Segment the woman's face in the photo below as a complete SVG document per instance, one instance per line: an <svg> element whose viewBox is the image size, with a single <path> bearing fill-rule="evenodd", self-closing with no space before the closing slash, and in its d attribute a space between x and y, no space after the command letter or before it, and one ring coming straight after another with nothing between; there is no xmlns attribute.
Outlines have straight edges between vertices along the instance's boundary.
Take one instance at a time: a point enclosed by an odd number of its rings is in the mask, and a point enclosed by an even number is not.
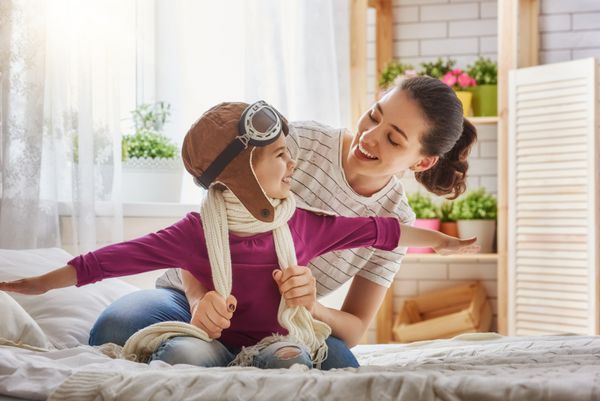
<svg viewBox="0 0 600 401"><path fill-rule="evenodd" d="M268 197L279 199L284 199L290 194L291 179L296 163L291 157L288 151L284 135L280 135L276 141L262 148L255 148L253 156L253 165L254 171L259 183Z"/></svg>
<svg viewBox="0 0 600 401"><path fill-rule="evenodd" d="M426 157L421 154L420 136L428 129L428 125L417 103L399 88L395 88L363 114L358 123L358 130L351 143L344 165L346 174L388 179L393 175L401 173L408 169L415 171L422 171L428 169L437 161L437 157Z"/></svg>

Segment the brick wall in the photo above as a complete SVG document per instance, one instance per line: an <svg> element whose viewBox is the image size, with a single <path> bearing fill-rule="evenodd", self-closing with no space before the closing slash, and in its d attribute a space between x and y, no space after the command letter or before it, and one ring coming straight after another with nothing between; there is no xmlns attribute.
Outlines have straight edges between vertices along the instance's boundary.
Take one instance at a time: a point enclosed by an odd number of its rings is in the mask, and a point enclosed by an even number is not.
<svg viewBox="0 0 600 401"><path fill-rule="evenodd" d="M575 0L571 1L557 0L542 0L540 10L540 63L544 64L591 57L600 57L600 0Z"/></svg>

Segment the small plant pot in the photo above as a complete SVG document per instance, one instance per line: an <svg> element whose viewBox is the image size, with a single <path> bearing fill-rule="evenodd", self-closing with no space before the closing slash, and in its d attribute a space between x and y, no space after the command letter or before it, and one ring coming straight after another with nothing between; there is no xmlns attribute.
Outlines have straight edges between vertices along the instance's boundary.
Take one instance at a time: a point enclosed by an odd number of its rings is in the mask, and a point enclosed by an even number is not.
<svg viewBox="0 0 600 401"><path fill-rule="evenodd" d="M494 244L496 224L496 220L458 220L458 232L461 238L466 238L477 237L477 243L481 248L480 253L494 253Z"/></svg>
<svg viewBox="0 0 600 401"><path fill-rule="evenodd" d="M469 91L454 91L461 102L463 107L463 115L466 117L470 115L471 115L471 107L473 94Z"/></svg>
<svg viewBox="0 0 600 401"><path fill-rule="evenodd" d="M460 236L458 234L458 227L457 222L453 221L451 222L441 222L439 231L450 236L456 237Z"/></svg>
<svg viewBox="0 0 600 401"><path fill-rule="evenodd" d="M440 224L440 219L416 219L414 227L422 228L434 230L439 230ZM429 248L417 248L409 247L407 252L410 253L419 253L417 254L433 253L433 249Z"/></svg>
<svg viewBox="0 0 600 401"><path fill-rule="evenodd" d="M497 85L480 85L472 88L473 97L472 101L473 113L474 116L497 116Z"/></svg>
<svg viewBox="0 0 600 401"><path fill-rule="evenodd" d="M180 201L182 181L182 162L180 158L169 159L131 158L123 162L122 191L123 200L130 202L157 202L176 203Z"/></svg>

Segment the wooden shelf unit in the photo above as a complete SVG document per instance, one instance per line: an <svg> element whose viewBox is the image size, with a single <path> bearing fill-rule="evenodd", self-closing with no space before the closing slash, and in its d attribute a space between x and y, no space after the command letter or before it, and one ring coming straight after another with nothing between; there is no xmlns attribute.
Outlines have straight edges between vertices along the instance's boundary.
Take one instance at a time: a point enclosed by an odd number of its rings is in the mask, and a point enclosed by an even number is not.
<svg viewBox="0 0 600 401"><path fill-rule="evenodd" d="M498 124L498 224L497 228L498 266L498 332L507 335L507 298L508 294L507 275L508 257L507 253L508 231L508 178L506 172L508 168L508 77L510 69L538 65L539 42L538 37L540 0L498 0L498 32L503 33L498 35L498 117L470 118L475 125ZM360 114L367 106L367 31L367 8L374 8L376 13L376 78L382 69L393 57L393 13L392 0L350 0L351 34L351 82L352 114L353 120L357 121ZM381 343L391 342L391 324L390 319L393 303L393 294L388 291L377 318L377 341Z"/></svg>

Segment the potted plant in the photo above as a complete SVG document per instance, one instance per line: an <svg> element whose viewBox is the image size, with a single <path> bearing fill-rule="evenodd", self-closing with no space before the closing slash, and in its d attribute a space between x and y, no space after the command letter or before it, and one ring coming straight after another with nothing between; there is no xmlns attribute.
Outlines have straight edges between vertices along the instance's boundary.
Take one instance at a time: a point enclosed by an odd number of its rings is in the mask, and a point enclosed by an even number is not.
<svg viewBox="0 0 600 401"><path fill-rule="evenodd" d="M456 94L463 106L463 113L465 117L471 114L471 110L472 92L467 89L468 88L476 86L476 82L469 74L458 68L448 71L442 78L442 81L454 89Z"/></svg>
<svg viewBox="0 0 600 401"><path fill-rule="evenodd" d="M431 229L432 230L439 230L440 224L438 209L431 199L428 195L416 192L408 196L408 202L411 208L414 212L416 216L416 220L414 224L415 227ZM430 248L412 248L408 248L408 253L431 253L434 251Z"/></svg>
<svg viewBox="0 0 600 401"><path fill-rule="evenodd" d="M477 237L477 243L480 245L482 253L492 253L494 248L494 242L496 225L497 209L497 205L496 198L491 194L487 192L483 187L475 191L469 192L462 199L455 201L456 215L457 219L459 236L464 238Z"/></svg>
<svg viewBox="0 0 600 401"><path fill-rule="evenodd" d="M392 86L400 83L402 79L413 76L417 76L417 73L413 66L409 64L403 64L398 61L394 60L387 64L384 68L381 74L379 81L378 98L382 97L383 93Z"/></svg>
<svg viewBox="0 0 600 401"><path fill-rule="evenodd" d="M467 71L469 75L475 79L477 85L472 89L473 95L473 99L472 103L474 116L497 116L497 63L490 59L481 57L472 65L468 66Z"/></svg>
<svg viewBox="0 0 600 401"><path fill-rule="evenodd" d="M164 102L157 102L153 104L142 104L131 112L135 128L135 133L131 135L124 135L122 141L123 163L123 199L128 201L145 202L178 202L180 198L182 171L182 164L179 154L178 146L162 133L163 128L170 113L170 105Z"/></svg>
<svg viewBox="0 0 600 401"><path fill-rule="evenodd" d="M456 61L449 58L444 61L442 58L438 58L435 62L425 62L420 64L421 68L418 74L422 76L429 76L437 79L441 79L445 74L453 70L456 63Z"/></svg>
<svg viewBox="0 0 600 401"><path fill-rule="evenodd" d="M458 231L456 219L457 211L454 202L450 201L444 201L440 206L439 210L440 212L440 231L445 234L456 237L458 237Z"/></svg>

